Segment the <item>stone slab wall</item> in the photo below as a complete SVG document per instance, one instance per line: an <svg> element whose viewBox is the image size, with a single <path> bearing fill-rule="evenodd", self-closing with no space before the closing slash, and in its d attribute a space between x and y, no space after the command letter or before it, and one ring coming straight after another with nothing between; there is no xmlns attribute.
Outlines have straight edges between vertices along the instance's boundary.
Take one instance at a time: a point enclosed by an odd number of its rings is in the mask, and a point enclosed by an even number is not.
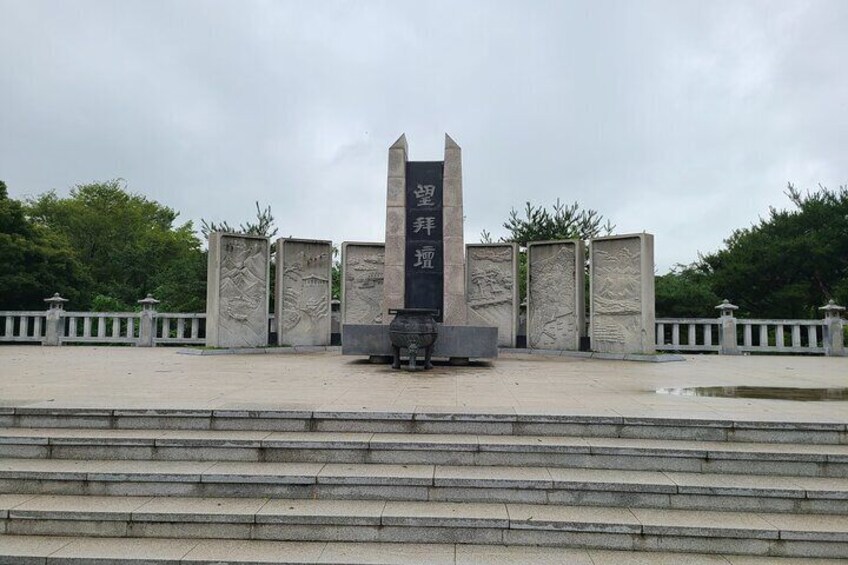
<svg viewBox="0 0 848 565"><path fill-rule="evenodd" d="M343 242L342 249L341 319L343 324L383 324L382 308L383 298L385 251L384 243L364 242Z"/></svg>
<svg viewBox="0 0 848 565"><path fill-rule="evenodd" d="M597 352L650 354L655 352L655 313L653 235L644 233L606 237L590 241L590 333L592 350Z"/></svg>
<svg viewBox="0 0 848 565"><path fill-rule="evenodd" d="M331 333L331 297L332 241L281 238L276 241L276 268L275 297L278 345L330 345Z"/></svg>
<svg viewBox="0 0 848 565"><path fill-rule="evenodd" d="M581 336L585 335L585 302L584 279L585 246L582 240L556 241L530 243L528 247L527 292L527 346L534 349L579 350Z"/></svg>
<svg viewBox="0 0 848 565"><path fill-rule="evenodd" d="M206 327L207 345L213 347L255 347L266 346L268 342L269 286L270 272L270 243L267 237L216 232L209 234L209 245L207 279L207 312Z"/></svg>
<svg viewBox="0 0 848 565"><path fill-rule="evenodd" d="M468 324L498 327L498 345L502 347L515 347L516 336L518 324L518 248L516 244L467 244L466 249L466 292Z"/></svg>

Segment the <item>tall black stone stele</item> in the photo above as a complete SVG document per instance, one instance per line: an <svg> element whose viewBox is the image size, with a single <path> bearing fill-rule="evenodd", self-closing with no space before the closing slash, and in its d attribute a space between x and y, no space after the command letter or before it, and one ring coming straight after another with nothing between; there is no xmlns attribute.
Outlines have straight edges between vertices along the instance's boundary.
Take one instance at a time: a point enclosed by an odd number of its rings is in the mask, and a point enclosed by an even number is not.
<svg viewBox="0 0 848 565"><path fill-rule="evenodd" d="M438 311L437 321L443 320L444 271L443 218L443 162L406 162L406 195L405 260L404 276L405 282L405 308L425 308Z"/></svg>
<svg viewBox="0 0 848 565"><path fill-rule="evenodd" d="M468 325L463 211L461 149L450 136L445 136L444 161L409 161L406 137L402 135L389 147L388 156L386 206L386 235L383 259L382 299L380 307L382 323L360 324L344 323L342 327L342 353L346 355L368 355L372 361L384 361L394 354L389 328L397 313L403 310L437 312L436 338L431 355L460 365L470 359L489 359L497 357L498 330L494 326Z"/></svg>

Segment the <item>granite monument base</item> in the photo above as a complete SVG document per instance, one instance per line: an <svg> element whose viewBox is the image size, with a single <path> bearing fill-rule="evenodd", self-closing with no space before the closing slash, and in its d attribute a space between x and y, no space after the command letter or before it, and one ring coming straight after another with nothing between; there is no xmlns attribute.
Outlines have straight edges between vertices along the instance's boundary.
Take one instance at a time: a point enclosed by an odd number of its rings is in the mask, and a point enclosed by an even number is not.
<svg viewBox="0 0 848 565"><path fill-rule="evenodd" d="M489 359L498 357L498 332L496 327L468 326L455 326L438 324L438 335L432 357L444 359ZM342 328L342 355L367 356L372 359L384 357L391 362L392 348L389 336L389 326L380 324L344 324Z"/></svg>

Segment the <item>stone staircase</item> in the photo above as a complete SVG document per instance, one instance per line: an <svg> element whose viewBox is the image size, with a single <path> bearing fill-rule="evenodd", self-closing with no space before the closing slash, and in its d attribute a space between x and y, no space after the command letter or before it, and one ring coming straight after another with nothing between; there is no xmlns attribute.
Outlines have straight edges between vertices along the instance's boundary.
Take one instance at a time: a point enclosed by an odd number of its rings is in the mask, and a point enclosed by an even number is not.
<svg viewBox="0 0 848 565"><path fill-rule="evenodd" d="M818 562L815 558L848 559L848 429L844 423L747 422L564 415L274 411L129 410L6 408L0 414L0 503L5 535L0 536L0 563L592 563L703 563L745 563Z"/></svg>

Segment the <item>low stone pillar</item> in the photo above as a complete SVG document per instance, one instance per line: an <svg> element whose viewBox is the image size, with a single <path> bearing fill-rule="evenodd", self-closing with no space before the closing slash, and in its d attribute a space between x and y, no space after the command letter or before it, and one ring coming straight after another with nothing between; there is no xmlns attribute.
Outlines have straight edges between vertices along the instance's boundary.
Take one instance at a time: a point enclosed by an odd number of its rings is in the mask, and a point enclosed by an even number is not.
<svg viewBox="0 0 848 565"><path fill-rule="evenodd" d="M45 337L42 341L42 345L49 346L57 346L61 345L61 339L63 336L64 303L69 301L60 296L59 293L55 293L52 297L44 299L48 306L46 317Z"/></svg>
<svg viewBox="0 0 848 565"><path fill-rule="evenodd" d="M715 307L720 313L719 321L721 322L719 339L720 345L720 354L729 355L738 355L740 352L738 347L736 327L736 320L733 312L738 309L738 306L731 304L728 299L724 299L721 304Z"/></svg>
<svg viewBox="0 0 848 565"><path fill-rule="evenodd" d="M831 299L826 306L821 307L818 309L824 312L823 335L823 343L826 356L846 356L844 340L844 322L840 314L847 309L837 304Z"/></svg>
<svg viewBox="0 0 848 565"><path fill-rule="evenodd" d="M137 301L142 307L139 323L139 337L137 342L137 346L142 347L153 347L155 344L156 305L161 302L153 298L151 294L147 294L146 298Z"/></svg>

